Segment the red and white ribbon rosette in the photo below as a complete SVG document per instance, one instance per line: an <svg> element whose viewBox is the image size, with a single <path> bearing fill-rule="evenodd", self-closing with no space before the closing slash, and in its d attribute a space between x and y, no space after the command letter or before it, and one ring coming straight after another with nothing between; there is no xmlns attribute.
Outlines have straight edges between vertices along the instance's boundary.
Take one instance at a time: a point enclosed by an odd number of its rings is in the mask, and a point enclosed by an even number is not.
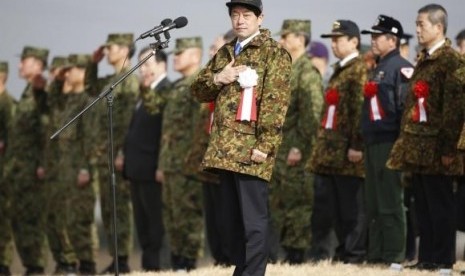
<svg viewBox="0 0 465 276"><path fill-rule="evenodd" d="M325 96L325 100L328 106L326 112L326 113L322 121L322 127L326 129L336 129L336 107L339 101L339 94L337 90L335 89L328 89L326 92Z"/></svg>
<svg viewBox="0 0 465 276"><path fill-rule="evenodd" d="M369 100L370 108L370 117L371 121L376 121L380 120L385 116L384 111L381 106L380 102L377 96L379 90L378 88L378 84L373 81L369 81L371 82L367 82L364 86L364 96Z"/></svg>
<svg viewBox="0 0 465 276"><path fill-rule="evenodd" d="M241 93L241 98L237 112L236 116L236 120L241 121L257 121L256 91L255 87L257 86L258 75L254 69L247 67L247 69L239 74L238 81L240 85L243 89Z"/></svg>
<svg viewBox="0 0 465 276"><path fill-rule="evenodd" d="M427 115L425 101L429 94L429 86L427 82L422 80L418 80L415 84L413 88L413 92L417 99L417 103L414 110L412 114L412 120L415 122L427 122Z"/></svg>

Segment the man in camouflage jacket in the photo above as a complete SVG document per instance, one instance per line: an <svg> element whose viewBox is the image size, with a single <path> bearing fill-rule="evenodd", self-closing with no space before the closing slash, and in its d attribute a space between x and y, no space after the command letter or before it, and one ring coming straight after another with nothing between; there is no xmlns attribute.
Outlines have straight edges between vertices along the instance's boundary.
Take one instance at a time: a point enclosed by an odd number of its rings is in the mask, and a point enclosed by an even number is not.
<svg viewBox="0 0 465 276"><path fill-rule="evenodd" d="M272 219L279 235L280 242L286 253L285 260L291 264L299 264L304 261L305 251L310 245L310 224L312 211L313 191L313 176L304 169L310 155L318 125L323 102L322 79L319 71L315 68L306 52L306 47L310 40L310 20L284 20L280 33L281 37L280 43L290 54L292 58L291 93L290 103L287 112L283 129L283 139L278 152L272 178L270 182L270 198Z"/></svg>
<svg viewBox="0 0 465 276"><path fill-rule="evenodd" d="M336 259L345 262L358 262L363 261L366 249L364 244L366 240L363 219L364 214L362 201L364 169L363 162L363 145L361 137L360 120L363 97L362 90L367 78L367 73L365 65L358 51L360 44L360 35L358 27L354 22L347 20L338 20L333 23L332 33L322 35L323 38L332 37L333 51L334 55L341 60L335 66L334 72L329 81L328 87L325 93L325 104L323 109L321 126L318 131L316 141L308 164L311 172L317 173L315 181L319 181L328 187L331 197L332 213L335 225L334 226L339 243L336 249Z"/></svg>
<svg viewBox="0 0 465 276"><path fill-rule="evenodd" d="M418 262L415 268L432 270L442 268L451 268L455 261L455 210L453 190L453 176L463 174L463 162L456 148L463 122L463 80L463 61L451 46L451 41L445 37L447 26L447 12L441 5L432 4L423 7L419 10L416 22L418 42L424 49L421 53L413 75L410 80L410 88L412 92L407 95L404 111L401 123L401 133L392 150L387 163L388 168L411 172L419 227L420 241Z"/></svg>
<svg viewBox="0 0 465 276"><path fill-rule="evenodd" d="M234 275L264 275L268 256L267 236L268 230L268 183L281 140L284 121L290 95L290 84L291 60L289 54L272 39L268 30L259 28L263 20L263 7L260 0L233 0L227 3L233 30L238 38L223 46L202 71L192 85L193 93L201 102L215 101L214 119L209 144L202 165L219 171L223 199L225 235L229 257L236 266Z"/></svg>

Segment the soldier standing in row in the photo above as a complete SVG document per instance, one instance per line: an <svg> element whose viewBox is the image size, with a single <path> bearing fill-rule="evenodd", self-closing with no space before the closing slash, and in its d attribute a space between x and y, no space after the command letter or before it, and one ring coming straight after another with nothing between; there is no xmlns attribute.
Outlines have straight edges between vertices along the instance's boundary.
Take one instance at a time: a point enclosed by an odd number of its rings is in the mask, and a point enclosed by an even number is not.
<svg viewBox="0 0 465 276"><path fill-rule="evenodd" d="M290 102L283 127L283 138L277 155L272 177L270 183L270 200L271 216L281 244L286 253L285 261L291 264L303 264L305 253L310 246L311 234L310 224L312 211L313 189L313 176L304 169L310 155L315 135L317 130L323 101L322 82L322 77L306 53L306 48L310 41L311 27L310 20L291 20L284 20L280 34L281 38L280 43L290 54L292 59L291 90Z"/></svg>
<svg viewBox="0 0 465 276"><path fill-rule="evenodd" d="M202 242L203 221L202 210L202 188L201 183L198 179L188 176L185 171L187 154L193 146L194 131L204 131L200 129L194 129L201 105L191 96L190 85L197 75L201 65L202 49L202 42L201 37L177 38L174 52L174 70L182 74L182 77L173 84L168 102L163 115L162 138L161 150L159 157L159 173L163 174L163 186L164 220L168 234L172 260L172 266L174 270L190 270L195 269L198 255Z"/></svg>
<svg viewBox="0 0 465 276"><path fill-rule="evenodd" d="M44 135L45 146L43 163L45 164L46 176L45 180L47 192L46 194L47 204L46 208L47 214L46 232L47 234L49 247L56 265L54 273L57 274L76 273L76 266L77 260L73 250L67 229L67 225L69 201L69 183L63 182L58 179L59 172L66 168L62 166L61 155L57 141L48 139L62 124L60 123L60 115L63 111L69 92L69 88L65 88L64 74L63 68L68 58L58 57L53 57L49 70L49 82L47 90L47 101L49 113L46 128Z"/></svg>
<svg viewBox="0 0 465 276"><path fill-rule="evenodd" d="M457 144L463 124L463 83L464 77L458 69L464 66L463 60L451 46L451 41L445 37L447 29L447 12L442 6L435 4L430 4L419 9L416 21L418 42L423 48L410 81L410 92L407 96L401 124L400 136L395 143L387 163L388 168L412 173L412 181L419 228L420 240L418 262L413 268L430 270L443 269L451 269L455 261L455 208L453 190L453 180L455 176L463 173L463 162L461 157L457 152Z"/></svg>
<svg viewBox="0 0 465 276"><path fill-rule="evenodd" d="M93 110L80 117L64 131L60 135L57 142L60 154L60 169L58 175L58 181L67 185L68 193L67 232L74 250L79 265L78 272L84 275L91 275L96 273L96 254L97 240L94 219L94 208L96 200L96 192L91 181L91 167L90 162L92 145L95 141L92 117ZM63 107L57 119L57 128L61 127L86 106L90 101L90 96L85 89L85 69L91 61L91 56L83 54L72 54L67 59L67 64L64 70L64 85L67 89L66 94L66 99L63 103Z"/></svg>
<svg viewBox="0 0 465 276"><path fill-rule="evenodd" d="M167 76L167 56L164 51L158 50L155 55L140 66L141 88L137 104L134 108L130 125L125 139L124 150L124 175L130 183L134 219L138 238L142 253L141 266L144 271L157 271L161 269L160 262L160 252L164 235L164 228L162 214L162 184L156 176L161 137L163 113L166 104L166 100L171 83ZM141 50L139 54L139 61L147 57L153 50L148 47Z"/></svg>
<svg viewBox="0 0 465 276"><path fill-rule="evenodd" d="M271 38L269 30L259 28L264 19L262 0L231 0L227 5L232 27L237 39L223 46L202 71L192 85L193 94L202 102L215 102L215 111L210 140L202 165L219 173L222 192L223 223L228 255L232 263L236 265L234 275L265 275L269 252L268 239L269 224L268 187L276 157L282 137L282 130L290 95L291 59L288 52L282 48Z"/></svg>
<svg viewBox="0 0 465 276"><path fill-rule="evenodd" d="M358 26L350 20L338 20L333 23L332 33L321 35L322 38L332 38L332 51L339 60L336 64L325 94L325 103L321 123L311 157L309 161L309 170L317 174L315 181L321 181L321 185L327 185L331 195L331 211L333 216L334 226L339 244L336 249L335 260L347 263L358 263L363 261L365 254L366 233L362 221L364 221L363 199L363 179L364 175L363 160L363 145L361 137L360 124L361 109L363 100L362 90L368 76L363 59L359 54L360 42L360 35Z"/></svg>
<svg viewBox="0 0 465 276"><path fill-rule="evenodd" d="M128 263L128 257L132 249L132 211L130 195L130 187L125 181L122 174L124 160L123 149L124 139L128 130L131 117L139 92L139 82L136 75L130 75L113 90L113 133L115 158L114 162L115 167L117 226L118 256L113 256L113 261L103 272L108 273L114 273L115 258L118 258L118 271L127 274L130 270ZM105 45L98 48L93 54L92 61L86 70L86 90L95 96L106 89L130 69L130 60L134 53L133 34L126 33L122 34L109 34ZM104 99L97 107L96 123L95 128L98 132L95 142L96 166L99 177L99 189L103 223L109 246L110 255L114 255L112 228L113 222L112 218L111 175L108 162L108 128L107 103ZM114 74L98 79L98 64L107 54L107 60L114 70Z"/></svg>
<svg viewBox="0 0 465 276"><path fill-rule="evenodd" d="M399 21L391 17L380 15L370 30L364 30L361 34L371 34L371 49L378 58L376 67L370 74L369 80L364 87L364 93L365 99L362 111L362 135L365 146L365 197L368 228L368 242L367 261L373 263L389 264L403 262L405 255L406 233L406 221L403 203L403 190L400 173L386 168L385 164L393 145L399 134L400 124L404 103L408 90L408 81L413 73L413 66L400 55L399 47L400 41L403 36L403 29Z"/></svg>
<svg viewBox="0 0 465 276"><path fill-rule="evenodd" d="M11 219L16 247L22 262L26 269L25 275L43 274L46 254L45 250L46 240L44 226L46 213L43 208L46 201L43 164L41 164L44 147L45 129L47 114L47 95L45 91L46 79L42 76L47 65L48 49L27 46L23 50L19 70L20 77L27 81L27 85L17 105L15 114L8 129L8 145L6 153L6 159L7 165L4 169L6 184L12 188L11 207L15 214Z"/></svg>
<svg viewBox="0 0 465 276"><path fill-rule="evenodd" d="M9 72L8 63L0 60L0 219L0 275L10 275L9 265L11 265L13 254L13 238L11 228L11 211L10 207L11 201L11 189L8 184L4 181L3 170L5 163L4 156L8 143L8 129L14 110L15 104L15 100L9 93L6 87Z"/></svg>

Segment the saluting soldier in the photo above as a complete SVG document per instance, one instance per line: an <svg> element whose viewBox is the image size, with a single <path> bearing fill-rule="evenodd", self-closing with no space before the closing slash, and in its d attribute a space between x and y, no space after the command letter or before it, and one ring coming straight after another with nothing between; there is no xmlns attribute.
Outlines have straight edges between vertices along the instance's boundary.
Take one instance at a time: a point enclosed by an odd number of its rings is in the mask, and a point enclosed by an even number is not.
<svg viewBox="0 0 465 276"><path fill-rule="evenodd" d="M13 238L11 228L11 211L10 207L11 201L11 189L4 180L3 171L5 164L4 154L8 145L8 127L11 121L14 109L16 103L15 99L11 96L6 87L9 70L8 62L0 61L0 217L3 219L0 219L0 275L10 275L9 265L11 265L13 254Z"/></svg>
<svg viewBox="0 0 465 276"><path fill-rule="evenodd" d="M44 208L46 201L44 180L45 174L44 168L42 163L45 144L45 127L47 123L47 94L45 90L46 80L43 75L45 69L47 65L48 49L29 46L25 46L22 51L19 72L20 77L26 80L27 84L19 101L10 125L8 129L8 146L6 152L7 165L4 169L6 185L11 187L12 195L11 207L15 212L15 216L12 216L12 227L16 246L23 265L26 267L25 275L38 274L43 274L45 265L45 248L46 242L44 225L46 212Z"/></svg>
<svg viewBox="0 0 465 276"><path fill-rule="evenodd" d="M232 263L236 265L234 275L264 275L268 259L269 247L267 242L269 229L268 188L276 156L282 137L282 130L290 96L291 59L289 53L273 40L269 30L260 28L264 18L262 0L231 0L227 5L232 27L237 38L223 46L202 71L192 85L193 94L202 102L215 102L214 118L208 147L201 166L216 170L219 174L222 192L223 223L228 255Z"/></svg>
<svg viewBox="0 0 465 276"><path fill-rule="evenodd" d="M401 124L400 136L395 143L387 163L388 168L412 173L412 180L418 221L420 240L418 262L413 268L431 270L452 268L455 261L455 207L453 195L453 177L463 173L463 160L457 153L457 144L463 124L463 80L463 71L457 70L464 67L464 62L459 55L451 46L451 41L445 36L447 29L447 12L441 5L431 4L419 9L416 21L416 29L418 42L423 48L410 81L410 92L407 96Z"/></svg>
<svg viewBox="0 0 465 276"><path fill-rule="evenodd" d="M291 264L301 264L304 260L305 252L310 245L311 235L310 221L311 221L313 193L313 176L304 169L310 155L315 135L317 130L323 102L323 95L322 78L318 70L313 66L310 58L306 53L306 48L310 42L311 26L311 20L303 20L289 19L284 21L280 33L280 44L290 53L292 60L291 89L291 96L283 128L283 138L277 155L272 177L270 183L270 192L271 216L279 236L280 242L286 253L285 261Z"/></svg>
<svg viewBox="0 0 465 276"><path fill-rule="evenodd" d="M196 263L202 240L203 221L202 210L202 190L201 182L196 178L189 176L186 172L186 159L190 150L193 146L193 138L195 131L202 131L202 129L195 129L200 107L200 103L191 95L190 86L200 70L202 51L202 39L198 37L177 38L174 53L173 68L183 76L174 82L172 89L169 93L169 98L163 116L161 149L159 157L159 173L163 174L163 186L164 220L168 234L171 253L171 262L174 270L191 270L196 268Z"/></svg>
<svg viewBox="0 0 465 276"><path fill-rule="evenodd" d="M323 108L321 124L318 130L317 137L309 163L309 170L317 174L316 180L327 186L331 195L331 211L333 216L334 226L339 244L336 249L335 260L347 263L358 263L364 260L366 249L365 245L366 233L364 225L363 194L364 169L363 164L363 146L360 128L360 122L363 97L362 90L367 78L367 69L362 57L359 53L360 45L360 34L358 26L351 20L338 20L333 23L332 33L320 35L324 38L331 38L333 54L340 60L334 65L334 71L329 81L325 94L325 103Z"/></svg>
<svg viewBox="0 0 465 276"><path fill-rule="evenodd" d="M413 66L399 53L400 42L403 37L403 28L398 20L384 15L379 15L370 30L363 30L361 34L371 34L371 48L374 54L378 57L376 67L370 74L369 80L364 87L364 102L362 112L362 135L365 146L365 197L368 226L368 242L367 261L373 263L389 264L394 263L400 263L405 259L406 222L403 204L403 189L401 183L400 173L386 168L385 164L393 145L399 134L400 128L400 120L402 115L405 98L408 90L408 81L413 73Z"/></svg>
<svg viewBox="0 0 465 276"><path fill-rule="evenodd" d="M113 134L115 158L114 162L115 168L117 225L118 255L112 258L118 258L119 273L129 273L128 257L132 249L132 211L130 195L130 187L125 181L122 174L124 161L123 148L124 141L129 125L133 109L135 105L139 91L139 82L137 76L132 74L113 89ZM130 69L130 60L136 50L133 41L133 33L114 33L108 35L107 42L93 53L92 61L86 69L86 91L94 97L106 89ZM97 106L95 118L96 122L95 129L97 133L95 141L96 167L98 171L98 178L103 221L105 232L108 238L110 255L114 254L112 234L112 223L111 176L108 163L108 128L107 103L105 99ZM113 68L115 73L102 78L98 78L98 64L106 54L109 63ZM114 260L104 271L106 273L114 273Z"/></svg>

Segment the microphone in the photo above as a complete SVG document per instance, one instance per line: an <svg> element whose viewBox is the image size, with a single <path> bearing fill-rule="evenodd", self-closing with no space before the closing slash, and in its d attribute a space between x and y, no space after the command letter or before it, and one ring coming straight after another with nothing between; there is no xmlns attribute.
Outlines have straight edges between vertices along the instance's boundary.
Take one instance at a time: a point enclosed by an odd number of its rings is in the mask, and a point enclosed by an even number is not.
<svg viewBox="0 0 465 276"><path fill-rule="evenodd" d="M167 18L162 21L161 21L160 25L156 26L152 29L148 31L145 32L139 36L138 40L140 39L144 39L148 37L154 36L155 34L160 33L160 29L161 30L166 26L170 25L172 22L172 20Z"/></svg>

